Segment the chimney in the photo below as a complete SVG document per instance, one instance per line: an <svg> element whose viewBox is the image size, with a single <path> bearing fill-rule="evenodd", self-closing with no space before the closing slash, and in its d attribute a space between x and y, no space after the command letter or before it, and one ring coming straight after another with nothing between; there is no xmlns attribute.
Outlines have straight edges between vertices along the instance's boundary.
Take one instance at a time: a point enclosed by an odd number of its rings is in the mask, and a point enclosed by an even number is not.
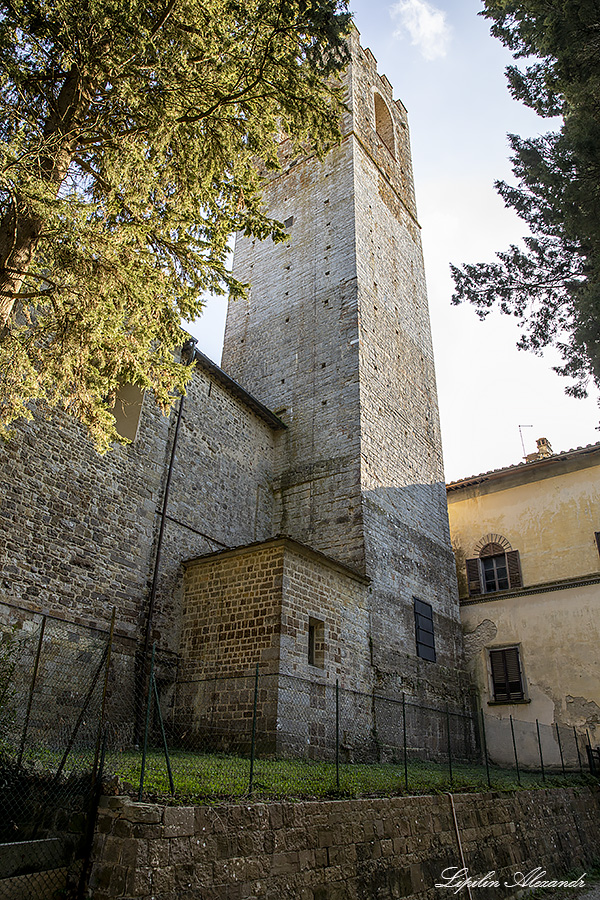
<svg viewBox="0 0 600 900"><path fill-rule="evenodd" d="M551 457L553 454L552 448L547 438L543 437L536 440L537 450L536 452L526 455L525 460L527 463Z"/></svg>
<svg viewBox="0 0 600 900"><path fill-rule="evenodd" d="M548 439L544 437L540 437L542 438L537 439L536 443L538 450L537 457L541 459L549 457L553 455L553 451L550 443Z"/></svg>

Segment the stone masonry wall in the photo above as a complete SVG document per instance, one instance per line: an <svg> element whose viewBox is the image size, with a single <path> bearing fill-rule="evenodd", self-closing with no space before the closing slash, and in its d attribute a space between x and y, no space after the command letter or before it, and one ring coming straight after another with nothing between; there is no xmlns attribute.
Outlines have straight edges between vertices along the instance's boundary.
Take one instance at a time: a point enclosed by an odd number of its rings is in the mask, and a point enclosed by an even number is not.
<svg viewBox="0 0 600 900"><path fill-rule="evenodd" d="M73 419L59 412L49 421L38 416L16 429L15 438L0 447L0 602L18 609L21 619L40 611L60 619L107 630L113 605L117 607L116 634L137 641L142 639L167 467L171 451L175 413L166 419L146 396L136 441L128 446L118 446L101 458ZM165 649L177 649L179 637L179 607L183 558L266 537L271 534L275 423L258 415L205 367L197 366L186 398L173 473L152 637Z"/></svg>
<svg viewBox="0 0 600 900"><path fill-rule="evenodd" d="M104 798L99 813L93 851L90 894L96 900L296 900L396 900L403 897L425 900L440 896L441 872L450 867L463 868L449 796L445 795L333 801L258 803L212 807L170 807L135 803L122 797ZM512 793L460 794L453 797L465 864L472 878L492 873L502 883L514 884L517 871L526 874L540 867L548 879L562 879L574 870L585 871L597 858L600 845L600 793L598 788L564 789ZM515 889L501 888L477 889L476 896L486 900L515 895Z"/></svg>
<svg viewBox="0 0 600 900"><path fill-rule="evenodd" d="M437 664L449 670L463 667L462 648L454 560L451 550L445 492L435 374L422 249L413 189L407 115L402 103L394 101L391 85L377 74L376 60L359 46L355 52L352 70L354 168L361 402L361 477L367 570L373 581L372 635L374 664L380 675L407 670L400 660L416 655L413 598L429 603L433 608ZM443 696L449 691L455 703L461 695L458 677L436 677L435 665L418 662L419 677L406 686L415 690L418 682L429 681L428 691ZM374 90L387 107L394 138L391 150L376 132Z"/></svg>
<svg viewBox="0 0 600 900"><path fill-rule="evenodd" d="M264 198L270 214L286 224L290 240L280 244L254 242L237 235L234 258L234 275L252 286L248 302L229 305L222 366L283 419L290 428L278 438L278 476L275 484L276 530L360 570L364 565L360 487L360 460L357 308L356 303L356 264L353 195L353 164L351 143L347 137L321 161L303 158L287 160L282 171L264 186ZM343 128L350 129L350 119L347 115Z"/></svg>
<svg viewBox="0 0 600 900"><path fill-rule="evenodd" d="M420 233L416 212L406 109L393 99L392 85L378 73L373 55L360 47L358 32L352 32L352 59L344 79L349 107L342 120L343 140L324 161L290 157L282 147L282 170L265 186L265 201L271 214L288 224L289 242L257 245L241 237L236 242L233 271L252 286L248 305L230 305L224 345L224 365L291 425L278 439L275 528L367 574L372 582L368 620L373 683L386 692L398 690L459 705L463 702L465 680L454 561L450 546L433 357ZM432 604L437 662L423 661L416 656L414 598ZM387 144L377 130L376 110L388 110Z"/></svg>

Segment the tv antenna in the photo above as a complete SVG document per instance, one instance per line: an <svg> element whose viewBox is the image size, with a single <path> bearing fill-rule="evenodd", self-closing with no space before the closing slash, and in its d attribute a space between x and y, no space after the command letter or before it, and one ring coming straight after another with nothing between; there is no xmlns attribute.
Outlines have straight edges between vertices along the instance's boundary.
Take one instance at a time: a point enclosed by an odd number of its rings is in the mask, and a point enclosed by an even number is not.
<svg viewBox="0 0 600 900"><path fill-rule="evenodd" d="M524 441L522 431L523 428L533 428L533 425L518 425L519 432L521 440L523 452L523 459L526 459L526 454Z"/></svg>

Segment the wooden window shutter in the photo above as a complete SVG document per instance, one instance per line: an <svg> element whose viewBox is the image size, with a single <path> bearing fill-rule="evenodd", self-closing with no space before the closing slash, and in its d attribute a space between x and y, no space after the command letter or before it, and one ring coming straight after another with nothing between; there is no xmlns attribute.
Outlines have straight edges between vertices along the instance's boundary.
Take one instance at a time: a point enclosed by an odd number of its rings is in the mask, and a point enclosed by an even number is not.
<svg viewBox="0 0 600 900"><path fill-rule="evenodd" d="M522 576L520 562L519 551L515 550L511 550L506 553L508 575L510 588L517 588L523 586Z"/></svg>
<svg viewBox="0 0 600 900"><path fill-rule="evenodd" d="M600 532L595 532L595 536L599 554L600 554Z"/></svg>
<svg viewBox="0 0 600 900"><path fill-rule="evenodd" d="M490 660L493 686L494 700L498 702L512 702L525 699L522 681L518 647L498 650L490 650Z"/></svg>
<svg viewBox="0 0 600 900"><path fill-rule="evenodd" d="M481 584L481 578L480 574L479 561L476 557L472 559L467 559L466 564L467 580L468 592L471 597L482 593Z"/></svg>

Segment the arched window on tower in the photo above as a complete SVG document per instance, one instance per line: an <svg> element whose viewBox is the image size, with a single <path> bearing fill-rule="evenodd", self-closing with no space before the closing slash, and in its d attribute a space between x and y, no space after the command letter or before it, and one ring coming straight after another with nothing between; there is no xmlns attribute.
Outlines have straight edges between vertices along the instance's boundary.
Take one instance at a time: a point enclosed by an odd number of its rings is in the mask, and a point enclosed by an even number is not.
<svg viewBox="0 0 600 900"><path fill-rule="evenodd" d="M395 148L394 129L391 115L387 105L379 93L374 94L375 122L376 132L383 142L393 157L395 157Z"/></svg>
<svg viewBox="0 0 600 900"><path fill-rule="evenodd" d="M509 541L501 535L493 534L488 534L478 542L475 548L477 556L466 561L468 592L472 596L522 587L522 579L519 554L518 550L513 550Z"/></svg>

